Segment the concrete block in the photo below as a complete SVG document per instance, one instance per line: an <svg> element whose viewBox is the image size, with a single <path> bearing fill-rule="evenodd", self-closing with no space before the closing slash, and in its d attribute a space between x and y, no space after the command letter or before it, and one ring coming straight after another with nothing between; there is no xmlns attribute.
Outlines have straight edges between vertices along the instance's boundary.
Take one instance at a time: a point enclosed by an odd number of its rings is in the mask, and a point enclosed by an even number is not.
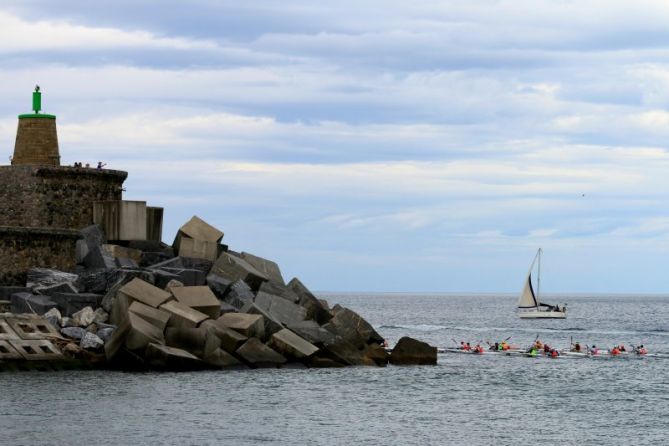
<svg viewBox="0 0 669 446"><path fill-rule="evenodd" d="M20 339L27 340L39 340L51 337L61 338L60 333L49 323L45 319L37 317L26 317L17 316L5 318L5 320L14 332L18 335Z"/></svg>
<svg viewBox="0 0 669 446"><path fill-rule="evenodd" d="M277 263L273 261L262 258L246 252L242 252L240 256L257 270L264 274L268 279L271 282L281 285L285 285L285 282L283 278L279 267Z"/></svg>
<svg viewBox="0 0 669 446"><path fill-rule="evenodd" d="M88 254L90 250L85 240L77 240L75 243L75 260L77 264L83 264L85 259Z"/></svg>
<svg viewBox="0 0 669 446"><path fill-rule="evenodd" d="M279 321L271 314L253 303L249 303L240 310L241 314L251 314L260 315L263 317L264 329L264 336L260 337L264 340L268 338L273 334L279 331L284 328L283 324Z"/></svg>
<svg viewBox="0 0 669 446"><path fill-rule="evenodd" d="M189 307L177 301L172 300L160 306L160 309L172 314L167 326L186 327L196 327L201 323L210 318L207 315Z"/></svg>
<svg viewBox="0 0 669 446"><path fill-rule="evenodd" d="M278 296L276 296L260 291L257 294L254 300L255 305L272 315L274 319L285 325L290 324L294 324L305 320L307 316L307 312L305 308L290 302Z"/></svg>
<svg viewBox="0 0 669 446"><path fill-rule="evenodd" d="M306 320L295 324L291 324L286 327L309 342L318 346L321 345L334 343L336 337L334 334L318 325L318 323L312 320Z"/></svg>
<svg viewBox="0 0 669 446"><path fill-rule="evenodd" d="M17 314L21 314L25 313L42 315L52 309L57 307L57 304L51 300L49 296L35 295L31 293L22 292L20 293L16 293L11 296L11 312Z"/></svg>
<svg viewBox="0 0 669 446"><path fill-rule="evenodd" d="M246 342L237 350L236 354L246 362L254 367L266 368L269 367L278 367L286 362L286 358L282 355L271 348L265 345L258 338L251 338Z"/></svg>
<svg viewBox="0 0 669 446"><path fill-rule="evenodd" d="M110 270L116 268L117 265L113 255L103 246L96 246L91 248L90 248L82 263L88 268L95 269L103 269Z"/></svg>
<svg viewBox="0 0 669 446"><path fill-rule="evenodd" d="M10 344L8 340L0 340L0 360L18 359L22 358L21 354Z"/></svg>
<svg viewBox="0 0 669 446"><path fill-rule="evenodd" d="M27 274L27 280L26 287L33 288L40 286L48 286L67 282L72 283L76 282L78 275L57 270L44 268L31 268Z"/></svg>
<svg viewBox="0 0 669 446"><path fill-rule="evenodd" d="M120 241L131 240L147 240L147 221L146 202L142 201L133 201L115 200L113 201L102 201L93 203L93 217L94 223L99 224L106 235L108 240L116 240Z"/></svg>
<svg viewBox="0 0 669 446"><path fill-rule="evenodd" d="M46 286L38 286L33 288L33 292L37 293L42 295L51 296L55 293L78 293L79 291L73 283L67 282Z"/></svg>
<svg viewBox="0 0 669 446"><path fill-rule="evenodd" d="M326 324L322 327L341 337L348 342L352 343L353 345L360 346L373 343L382 344L384 340L369 323L356 313L349 309L336 305L333 310L335 314L333 318Z"/></svg>
<svg viewBox="0 0 669 446"><path fill-rule="evenodd" d="M109 340L105 345L105 353L108 360L111 360L124 348L141 355L150 343L163 344L165 343L163 332L158 328L148 322L137 315L129 312L119 327L114 332Z"/></svg>
<svg viewBox="0 0 669 446"><path fill-rule="evenodd" d="M151 307L138 301L134 301L129 305L128 311L133 313L160 329L162 331L164 331L171 316L168 312Z"/></svg>
<svg viewBox="0 0 669 446"><path fill-rule="evenodd" d="M214 319L218 318L220 315L220 303L214 294L208 286L183 286L170 289L177 301L203 313Z"/></svg>
<svg viewBox="0 0 669 446"><path fill-rule="evenodd" d="M116 257L115 260L116 264L119 268L123 268L134 269L139 267L139 264L132 259L123 257Z"/></svg>
<svg viewBox="0 0 669 446"><path fill-rule="evenodd" d="M213 262L218 258L218 243L194 239L186 237L181 237L178 241L178 246L175 246L175 250L179 256L194 258L200 258L209 260Z"/></svg>
<svg viewBox="0 0 669 446"><path fill-rule="evenodd" d="M235 313L239 312L239 310L226 302L220 301L219 300L220 308L220 314L231 313Z"/></svg>
<svg viewBox="0 0 669 446"><path fill-rule="evenodd" d="M165 267L160 270L173 274L175 279L180 281L186 286L200 286L206 284L206 272L198 269L190 268L169 268Z"/></svg>
<svg viewBox="0 0 669 446"><path fill-rule="evenodd" d="M11 312L11 301L7 300L0 300L0 313L6 313Z"/></svg>
<svg viewBox="0 0 669 446"><path fill-rule="evenodd" d="M19 335L13 330L9 324L4 318L0 318L0 340L20 339Z"/></svg>
<svg viewBox="0 0 669 446"><path fill-rule="evenodd" d="M222 240L224 233L196 216L194 216L180 228L176 239L185 236L193 239L218 243Z"/></svg>
<svg viewBox="0 0 669 446"><path fill-rule="evenodd" d="M49 340L12 340L12 341L8 341L13 348L26 360L30 361L35 360L54 360L65 359L59 349L54 346Z"/></svg>
<svg viewBox="0 0 669 446"><path fill-rule="evenodd" d="M211 353L205 356L204 360L207 365L211 367L223 369L232 369L247 368L247 366L242 363L231 354L227 352L220 348L218 348Z"/></svg>
<svg viewBox="0 0 669 446"><path fill-rule="evenodd" d="M32 290L28 287L14 286L0 286L0 300L4 300L8 301L11 299L11 295L16 293L23 292L29 292Z"/></svg>
<svg viewBox="0 0 669 446"><path fill-rule="evenodd" d="M55 292L50 299L56 303L63 316L72 317L77 312L88 306L95 308L100 306L103 298L100 294L90 293L67 293Z"/></svg>
<svg viewBox="0 0 669 446"><path fill-rule="evenodd" d="M234 353L238 347L245 342L248 338L237 331L224 325L217 320L208 320L201 323L200 327L201 327L214 333L220 341L220 348L221 348L230 353Z"/></svg>
<svg viewBox="0 0 669 446"><path fill-rule="evenodd" d="M147 206L146 211L146 239L152 241L160 242L162 239L163 213L163 208L159 207L151 207Z"/></svg>
<svg viewBox="0 0 669 446"><path fill-rule="evenodd" d="M227 252L220 255L220 256L213 265L210 272L222 277L231 283L240 279L247 283L252 289L257 290L263 282L268 280L267 276L255 268L245 260Z"/></svg>
<svg viewBox="0 0 669 446"><path fill-rule="evenodd" d="M165 344L172 347L183 349L201 358L205 354L208 338L212 337L216 338L216 343L209 349L209 353L220 346L220 342L214 333L202 327L167 327L165 331Z"/></svg>
<svg viewBox="0 0 669 446"><path fill-rule="evenodd" d="M169 272L162 269L150 269L154 277L154 283L158 288L165 289L168 284L172 281L177 281L181 282L180 280L180 276L172 272Z"/></svg>
<svg viewBox="0 0 669 446"><path fill-rule="evenodd" d="M205 364L198 358L192 354L184 350L178 348L152 343L147 346L144 356L147 365L151 367L166 370L197 370L203 368Z"/></svg>
<svg viewBox="0 0 669 446"><path fill-rule="evenodd" d="M319 348L287 329L283 329L278 332L273 334L270 339L269 346L286 357L300 360L308 357L319 351Z"/></svg>
<svg viewBox="0 0 669 446"><path fill-rule="evenodd" d="M172 295L169 293L140 279L135 278L119 289L119 293L126 296L134 301L138 301L154 308L158 308L163 304L172 299Z"/></svg>
<svg viewBox="0 0 669 446"><path fill-rule="evenodd" d="M140 267L147 267L153 264L162 262L171 259L174 255L169 255L165 253L161 252L143 251L141 259L139 263Z"/></svg>
<svg viewBox="0 0 669 446"><path fill-rule="evenodd" d="M296 293L286 286L273 282L270 281L262 283L258 291L263 292L281 297L293 303L299 303L300 297Z"/></svg>
<svg viewBox="0 0 669 446"><path fill-rule="evenodd" d="M265 323L262 315L256 314L234 313L228 313L223 315L216 320L217 325L231 329L249 338L254 337L263 338L265 335Z"/></svg>
<svg viewBox="0 0 669 446"><path fill-rule="evenodd" d="M328 322L332 317L326 306L310 292L310 291L299 279L294 278L288 283L288 288L292 290L299 297L298 304L307 310L307 318L312 319L322 325Z"/></svg>
<svg viewBox="0 0 669 446"><path fill-rule="evenodd" d="M96 246L99 246L106 243L107 239L101 226L96 224L94 224L81 229L80 232L84 241L89 249Z"/></svg>

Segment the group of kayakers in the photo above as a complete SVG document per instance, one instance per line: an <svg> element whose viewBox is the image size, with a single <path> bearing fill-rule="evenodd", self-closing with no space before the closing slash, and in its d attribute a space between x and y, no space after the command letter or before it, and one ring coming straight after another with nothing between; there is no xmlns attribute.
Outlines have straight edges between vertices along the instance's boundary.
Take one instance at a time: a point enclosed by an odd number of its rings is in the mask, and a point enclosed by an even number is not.
<svg viewBox="0 0 669 446"><path fill-rule="evenodd" d="M559 357L561 352L557 349L553 348L547 343L543 343L537 338L534 342L525 352L531 356L536 356L540 354L554 358ZM578 341L571 344L570 352L581 353L586 353L592 355L599 355L600 351L595 344L586 350L587 352L583 350L581 345ZM483 353L485 351L480 342L472 346L470 342L460 341L459 350L468 351L472 353ZM509 338L493 344L488 342L488 351L497 352L507 351L511 349L511 345L507 342ZM608 354L615 356L628 352L626 348L623 344L619 344L608 350ZM637 346L633 346L632 352L640 355L644 355L648 353L647 349L642 345ZM515 351L520 350L515 346L513 349Z"/></svg>

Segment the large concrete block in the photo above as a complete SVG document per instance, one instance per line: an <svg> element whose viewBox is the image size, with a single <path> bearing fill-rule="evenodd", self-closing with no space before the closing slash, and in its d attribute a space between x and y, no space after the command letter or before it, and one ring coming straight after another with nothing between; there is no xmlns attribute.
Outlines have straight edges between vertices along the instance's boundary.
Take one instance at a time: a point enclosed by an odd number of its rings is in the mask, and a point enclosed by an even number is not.
<svg viewBox="0 0 669 446"><path fill-rule="evenodd" d="M250 287L241 279L232 283L226 288L222 294L217 294L217 296L225 302L238 310L240 310L246 305L253 302L254 294ZM214 292L221 290L221 283L216 275L210 274L208 277L208 283Z"/></svg>
<svg viewBox="0 0 669 446"><path fill-rule="evenodd" d="M111 360L124 348L141 355L150 343L165 344L164 336L161 330L137 315L129 312L119 327L114 332L111 338L105 345L105 351L107 359Z"/></svg>
<svg viewBox="0 0 669 446"><path fill-rule="evenodd" d="M214 294L208 286L184 286L170 289L177 301L203 313L214 319L218 318L220 315L220 303Z"/></svg>
<svg viewBox="0 0 669 446"><path fill-rule="evenodd" d="M137 315L158 328L162 331L164 331L171 316L168 312L158 309L149 306L137 301L133 301L127 310Z"/></svg>
<svg viewBox="0 0 669 446"><path fill-rule="evenodd" d="M78 275L53 269L41 268L31 268L27 274L27 281L26 286L29 288L33 288L41 286L48 286L63 283L73 283L77 281Z"/></svg>
<svg viewBox="0 0 669 446"><path fill-rule="evenodd" d="M0 362L3 360L18 359L22 358L21 354L12 346L8 340L0 340Z"/></svg>
<svg viewBox="0 0 669 446"><path fill-rule="evenodd" d="M240 357L246 362L254 367L259 367L263 368L270 367L278 367L286 362L286 358L282 355L264 344L256 338L251 338L239 348L236 353Z"/></svg>
<svg viewBox="0 0 669 446"><path fill-rule="evenodd" d="M252 289L257 290L263 282L268 280L267 276L255 268L245 260L228 252L221 254L212 267L210 272L222 277L231 283L240 279L247 283Z"/></svg>
<svg viewBox="0 0 669 446"><path fill-rule="evenodd" d="M214 333L220 341L220 348L230 353L234 353L238 347L245 342L248 338L240 333L224 325L217 320L206 320L199 326Z"/></svg>
<svg viewBox="0 0 669 446"><path fill-rule="evenodd" d="M265 326L263 316L256 314L234 313L226 313L216 320L217 325L229 328L247 337L254 337L263 338L265 334Z"/></svg>
<svg viewBox="0 0 669 446"><path fill-rule="evenodd" d="M76 312L80 311L86 307L96 308L100 306L102 301L103 296L93 293L66 293L56 292L51 296L51 300L55 302L62 315L68 317L72 317Z"/></svg>
<svg viewBox="0 0 669 446"><path fill-rule="evenodd" d="M150 284L147 282L137 278L135 278L119 289L119 294L125 295L129 298L143 303L154 308L156 308L168 301L172 299L172 295L168 292Z"/></svg>
<svg viewBox="0 0 669 446"><path fill-rule="evenodd" d="M199 357L203 357L205 353L209 353L220 347L220 341L217 337L215 342L207 351L207 342L211 337L215 337L215 334L203 327L167 327L165 331L165 341L166 345L182 349L187 351Z"/></svg>
<svg viewBox="0 0 669 446"><path fill-rule="evenodd" d="M283 298L293 303L299 303L300 297L292 290L286 286L273 282L269 281L262 283L258 291L259 291L278 296Z"/></svg>
<svg viewBox="0 0 669 446"><path fill-rule="evenodd" d="M279 267L276 262L245 252L241 252L241 257L267 277L269 281L281 285L285 285L285 282L283 278Z"/></svg>
<svg viewBox="0 0 669 446"><path fill-rule="evenodd" d="M114 258L128 258L134 260L138 265L141 260L142 256L142 251L135 249L117 245L109 244L103 244L102 247L106 249Z"/></svg>
<svg viewBox="0 0 669 446"><path fill-rule="evenodd" d="M86 245L88 249L105 244L107 240L102 227L100 225L94 224L95 225L90 225L80 230L80 232Z"/></svg>
<svg viewBox="0 0 669 446"><path fill-rule="evenodd" d="M318 325L318 323L312 320L306 320L295 324L291 324L286 327L301 337L313 344L318 345L328 344L334 343L336 337L334 334Z"/></svg>
<svg viewBox="0 0 669 446"><path fill-rule="evenodd" d="M177 236L177 240L181 236L185 236L193 239L218 243L223 239L224 233L196 216L194 216L180 228Z"/></svg>
<svg viewBox="0 0 669 446"><path fill-rule="evenodd" d="M179 256L194 258L200 258L209 260L213 262L218 258L218 243L194 239L186 237L181 237L178 241L178 246L175 246L175 250Z"/></svg>
<svg viewBox="0 0 669 446"><path fill-rule="evenodd" d="M305 308L307 311L307 318L312 319L322 325L328 322L332 316L328 310L319 299L317 299L303 283L296 278L294 278L288 283L288 288L292 290L299 297L298 304Z"/></svg>
<svg viewBox="0 0 669 446"><path fill-rule="evenodd" d="M204 360L207 365L211 367L223 369L230 369L249 368L242 363L228 352L227 352L220 348L218 348L204 357Z"/></svg>
<svg viewBox="0 0 669 446"><path fill-rule="evenodd" d="M300 360L308 357L319 351L319 348L287 329L282 330L273 334L268 345L286 357Z"/></svg>
<svg viewBox="0 0 669 446"><path fill-rule="evenodd" d="M111 252L106 248L107 244L90 248L88 252L84 258L82 263L88 268L93 269L105 269L109 270L117 268L117 264L115 259Z"/></svg>
<svg viewBox="0 0 669 446"><path fill-rule="evenodd" d="M260 291L255 297L254 302L257 306L272 315L272 317L285 325L298 323L306 319L307 315L307 312L305 308L290 302L278 296L276 296Z"/></svg>
<svg viewBox="0 0 669 446"><path fill-rule="evenodd" d="M333 310L335 314L333 318L326 324L323 327L354 345L359 346L374 343L379 344L383 344L384 340L369 323L356 313L349 309L336 305Z"/></svg>
<svg viewBox="0 0 669 446"><path fill-rule="evenodd" d="M205 365L201 360L192 354L182 349L158 344L154 343L150 343L145 350L144 356L146 364L151 367L163 370L173 370L177 371L190 370L197 370L203 368Z"/></svg>
<svg viewBox="0 0 669 446"><path fill-rule="evenodd" d="M19 335L13 330L9 324L4 318L0 318L0 340L20 339Z"/></svg>
<svg viewBox="0 0 669 446"><path fill-rule="evenodd" d="M265 340L275 333L279 331L284 328L283 324L271 314L263 309L259 307L254 303L249 303L240 310L241 314L253 314L262 316L264 325L264 336L261 336L261 339Z"/></svg>
<svg viewBox="0 0 669 446"><path fill-rule="evenodd" d="M200 286L206 284L206 272L199 269L191 268L172 268L164 267L159 270L164 271L176 276L175 280L182 282L186 286Z"/></svg>
<svg viewBox="0 0 669 446"><path fill-rule="evenodd" d="M161 309L171 314L171 317L168 326L183 327L196 327L201 323L210 318L207 315L189 307L177 301L172 300L160 306Z"/></svg>
<svg viewBox="0 0 669 446"><path fill-rule="evenodd" d="M22 292L20 293L16 293L11 296L11 312L17 314L21 314L25 313L42 315L52 309L57 308L57 304L51 300L49 296L36 295L26 292Z"/></svg>
<svg viewBox="0 0 669 446"><path fill-rule="evenodd" d="M28 287L16 286L0 286L0 300L10 300L12 294L23 292L29 292L32 290ZM39 293L42 294L44 293Z"/></svg>
<svg viewBox="0 0 669 446"><path fill-rule="evenodd" d="M42 295L51 296L55 293L78 293L79 291L75 285L69 282L65 282L61 283L47 286L38 286L33 288L33 292L37 293Z"/></svg>
<svg viewBox="0 0 669 446"><path fill-rule="evenodd" d="M146 202L142 201L133 201L115 200L113 201L101 201L93 203L93 218L95 223L100 225L106 235L108 240L147 240L147 221Z"/></svg>

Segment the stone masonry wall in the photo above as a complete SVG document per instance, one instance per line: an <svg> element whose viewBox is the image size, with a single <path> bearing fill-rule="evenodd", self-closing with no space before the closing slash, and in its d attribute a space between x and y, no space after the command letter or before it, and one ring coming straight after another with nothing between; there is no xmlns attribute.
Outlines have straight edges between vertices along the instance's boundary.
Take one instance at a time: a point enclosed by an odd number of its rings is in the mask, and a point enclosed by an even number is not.
<svg viewBox="0 0 669 446"><path fill-rule="evenodd" d="M122 185L127 176L127 172L111 170L90 168L30 166L0 166L0 226L69 229L77 230L93 223L93 201L122 200Z"/></svg>
<svg viewBox="0 0 669 446"><path fill-rule="evenodd" d="M43 117L41 118L19 118L15 148L12 163L14 165L24 165L22 164L60 166L60 160L56 124L56 120Z"/></svg>
<svg viewBox="0 0 669 446"><path fill-rule="evenodd" d="M28 270L33 267L53 268L66 271L74 269L75 264L75 247L76 241L80 236L77 231L69 230L38 229L32 228L13 228L0 226L0 285L25 285Z"/></svg>

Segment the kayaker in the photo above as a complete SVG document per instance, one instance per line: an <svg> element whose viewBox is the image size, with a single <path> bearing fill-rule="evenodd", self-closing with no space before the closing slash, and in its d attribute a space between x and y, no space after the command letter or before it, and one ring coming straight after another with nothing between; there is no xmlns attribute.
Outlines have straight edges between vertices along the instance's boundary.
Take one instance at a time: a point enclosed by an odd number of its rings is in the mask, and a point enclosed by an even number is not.
<svg viewBox="0 0 669 446"><path fill-rule="evenodd" d="M579 342L577 341L574 345L572 351L577 352L581 352L581 347Z"/></svg>
<svg viewBox="0 0 669 446"><path fill-rule="evenodd" d="M542 342L538 339L537 338L534 345L537 350L544 348Z"/></svg>
<svg viewBox="0 0 669 446"><path fill-rule="evenodd" d="M483 347L480 346L480 344L476 344L476 346L474 348L473 352L479 354L484 353L484 351Z"/></svg>
<svg viewBox="0 0 669 446"><path fill-rule="evenodd" d="M622 343L619 347L620 352L626 352L626 349L624 345Z"/></svg>
<svg viewBox="0 0 669 446"><path fill-rule="evenodd" d="M648 353L647 349L642 345L639 345L637 349L637 354L642 355L644 355Z"/></svg>
<svg viewBox="0 0 669 446"><path fill-rule="evenodd" d="M547 354L551 352L551 350L550 346L546 343L545 342L543 349L545 354Z"/></svg>
<svg viewBox="0 0 669 446"><path fill-rule="evenodd" d="M537 352L538 350L534 346L530 348L529 354L531 357L535 357L537 356Z"/></svg>
<svg viewBox="0 0 669 446"><path fill-rule="evenodd" d="M559 352L555 349L552 349L550 352L551 359L552 358L557 358L559 356Z"/></svg>
<svg viewBox="0 0 669 446"><path fill-rule="evenodd" d="M619 350L618 346L615 346L611 349L610 354L615 356L620 354L620 350Z"/></svg>
<svg viewBox="0 0 669 446"><path fill-rule="evenodd" d="M502 350L504 350L505 351L510 349L510 345L504 339L501 344Z"/></svg>
<svg viewBox="0 0 669 446"><path fill-rule="evenodd" d="M597 345L593 345L590 351L590 352L592 355L596 355L600 352L599 351L596 346Z"/></svg>
<svg viewBox="0 0 669 446"><path fill-rule="evenodd" d="M496 342L496 343L489 348L490 351L497 351L501 350L500 344Z"/></svg>

